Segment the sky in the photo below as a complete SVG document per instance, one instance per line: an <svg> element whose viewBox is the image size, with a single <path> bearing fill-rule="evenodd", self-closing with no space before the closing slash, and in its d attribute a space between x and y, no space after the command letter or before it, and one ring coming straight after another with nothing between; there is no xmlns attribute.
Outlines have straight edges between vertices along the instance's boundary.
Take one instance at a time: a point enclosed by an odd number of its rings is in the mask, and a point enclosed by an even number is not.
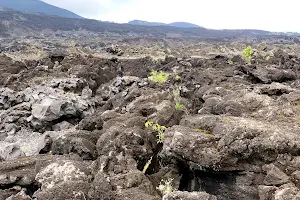
<svg viewBox="0 0 300 200"><path fill-rule="evenodd" d="M257 29L281 32L283 31L300 32L300 24L298 21L300 18L299 6L300 8L300 0L251 0L247 1L243 0L42 0L45 2L69 10L87 18L120 23L127 23L128 21L138 19L153 22L160 22L169 23L179 21L183 21L197 24L206 28L217 29Z"/></svg>

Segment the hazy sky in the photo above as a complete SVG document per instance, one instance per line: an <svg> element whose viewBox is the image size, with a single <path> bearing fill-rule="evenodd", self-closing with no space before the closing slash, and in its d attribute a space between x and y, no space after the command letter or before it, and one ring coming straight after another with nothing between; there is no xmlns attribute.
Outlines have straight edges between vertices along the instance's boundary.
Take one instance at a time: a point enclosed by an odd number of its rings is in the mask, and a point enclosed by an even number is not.
<svg viewBox="0 0 300 200"><path fill-rule="evenodd" d="M221 29L259 29L273 31L296 31L300 32L300 0L237 0L148 0L43 0L44 2L64 8L74 12L84 17L106 21L112 21L122 23L136 19L154 22L163 22L168 23L178 21L184 21L197 24L206 28Z"/></svg>

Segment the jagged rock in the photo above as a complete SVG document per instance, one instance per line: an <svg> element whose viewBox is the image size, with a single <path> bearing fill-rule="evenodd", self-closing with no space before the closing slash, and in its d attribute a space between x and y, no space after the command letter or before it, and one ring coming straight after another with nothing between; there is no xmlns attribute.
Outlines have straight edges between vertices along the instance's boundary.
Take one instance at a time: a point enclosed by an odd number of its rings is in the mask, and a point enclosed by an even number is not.
<svg viewBox="0 0 300 200"><path fill-rule="evenodd" d="M152 152L151 142L149 141L147 132L136 126L128 127L118 124L120 125L115 125L106 130L99 138L96 145L97 149L98 155L106 155L110 152L119 153L123 151L128 155L137 156L150 155ZM155 135L151 137L155 139Z"/></svg>
<svg viewBox="0 0 300 200"><path fill-rule="evenodd" d="M292 184L287 184L283 185L276 190L274 196L273 195L274 200L285 200L296 199L294 200L300 199L300 190Z"/></svg>
<svg viewBox="0 0 300 200"><path fill-rule="evenodd" d="M41 121L52 121L58 119L64 115L72 115L76 116L78 110L77 110L71 102L66 102L49 98L45 98L38 104L33 104L32 107L32 114L33 116Z"/></svg>
<svg viewBox="0 0 300 200"><path fill-rule="evenodd" d="M88 99L92 97L93 92L88 86L84 88L83 89L81 95L83 99Z"/></svg>
<svg viewBox="0 0 300 200"><path fill-rule="evenodd" d="M258 187L259 195L259 199L262 200L267 200L274 199L274 194L277 189L277 187L273 186L264 186L262 185Z"/></svg>
<svg viewBox="0 0 300 200"><path fill-rule="evenodd" d="M23 191L25 190L23 190L21 191L15 195L9 196L11 197L6 198L6 200L31 200L32 198Z"/></svg>
<svg viewBox="0 0 300 200"><path fill-rule="evenodd" d="M82 79L74 77L70 77L72 78L56 79L52 80L49 84L49 87L58 88L63 90L67 92L81 93L82 91L87 85L86 81Z"/></svg>
<svg viewBox="0 0 300 200"><path fill-rule="evenodd" d="M107 121L111 119L120 117L122 115L113 110L107 110L101 114L101 119L102 117L103 121Z"/></svg>
<svg viewBox="0 0 300 200"><path fill-rule="evenodd" d="M174 126L166 131L165 135L164 152L167 154L172 154L194 162L202 166L222 168L222 166L229 166L234 169L236 166L238 169L243 166L238 164L238 160L246 159L256 154L259 158L271 161L276 160L278 154L282 152L292 152L300 146L300 138L298 134L299 129L282 125L278 126L265 122L258 121L246 118L224 116L202 115L192 116L183 118L180 123L183 126ZM271 151L276 153L268 153ZM187 146L190 148L185 148Z"/></svg>
<svg viewBox="0 0 300 200"><path fill-rule="evenodd" d="M251 80L255 83L265 83L265 84L273 82L284 82L288 81L295 80L297 76L296 75L292 70L286 69L279 69L274 66L270 67L271 66L267 67L259 66L261 67L249 66L243 66L242 65L241 70L249 76L250 80Z"/></svg>
<svg viewBox="0 0 300 200"><path fill-rule="evenodd" d="M44 133L39 139L38 147L39 151L45 153L50 151L54 154L60 154L58 155L64 154L75 153L85 159L91 159L95 158L96 154L96 149L95 145L99 136L95 133L89 132L90 131L78 130L71 129L69 130L65 130L56 132L52 131Z"/></svg>
<svg viewBox="0 0 300 200"><path fill-rule="evenodd" d="M246 90L240 90L242 91L237 91L226 94L222 97L215 94L213 95L203 95L203 98L206 98L202 108L197 112L200 114L213 114L217 115L224 114L229 114L235 116L248 116L246 115L262 108L274 105L274 100L270 97L264 94L257 94L260 92L250 92Z"/></svg>
<svg viewBox="0 0 300 200"><path fill-rule="evenodd" d="M165 100L159 104L154 107L156 111L156 112L149 116L149 120L152 121L159 123L161 125L168 125L168 124L174 115L175 111L175 104L172 103L172 102ZM175 120L176 122L176 119L172 119ZM176 124L176 123L177 122L173 123Z"/></svg>
<svg viewBox="0 0 300 200"><path fill-rule="evenodd" d="M147 199L159 199L158 194L150 181L142 172L137 170L137 164L135 160L129 155L124 155L123 153L119 153L113 152L108 156L104 155L99 157L97 161L99 166L98 168L99 172L97 173L102 173L109 181L110 186L111 185L112 189L115 194L115 199L121 200L122 199L138 199L138 197L144 197ZM137 196L135 195L140 194Z"/></svg>
<svg viewBox="0 0 300 200"><path fill-rule="evenodd" d="M79 123L76 128L81 130L85 130L92 131L97 129L98 130L102 129L103 125L103 123L102 116L100 115L94 114L96 115L93 115L86 117L82 120Z"/></svg>
<svg viewBox="0 0 300 200"><path fill-rule="evenodd" d="M76 153L84 159L94 159L96 156L95 148L95 144L88 140L84 138L77 138L76 135L72 136L67 135L63 137L60 137L53 142L52 147L52 153L55 154L59 154L57 155L63 154Z"/></svg>
<svg viewBox="0 0 300 200"><path fill-rule="evenodd" d="M274 95L276 96L280 96L284 94L288 94L296 90L288 86L284 85L280 83L274 83L274 82L268 85L265 85L256 89L258 94L266 94L270 96Z"/></svg>
<svg viewBox="0 0 300 200"><path fill-rule="evenodd" d="M115 198L113 198L115 195L110 184L107 180L102 172L98 172L95 176L94 180L91 184L91 185L90 189L88 193L88 197L93 200L110 200Z"/></svg>
<svg viewBox="0 0 300 200"><path fill-rule="evenodd" d="M18 157L25 156L25 154L22 150L19 145L5 142L0 142L0 160L10 160L14 159Z"/></svg>
<svg viewBox="0 0 300 200"><path fill-rule="evenodd" d="M41 185L41 189L37 191L34 195L39 199L57 199L55 200L64 199L83 199L87 196L89 188L89 180L90 182L89 175L90 173L86 165L82 162L67 160L63 160L65 161L60 161L54 162L48 165L38 172L35 179Z"/></svg>
<svg viewBox="0 0 300 200"><path fill-rule="evenodd" d="M217 197L204 192L173 192L169 194L163 196L163 200L201 200L217 200Z"/></svg>
<svg viewBox="0 0 300 200"><path fill-rule="evenodd" d="M19 104L25 101L26 101L30 100L23 94L25 93L20 92L16 92L8 88L0 88L0 109L7 109L17 104Z"/></svg>
<svg viewBox="0 0 300 200"><path fill-rule="evenodd" d="M22 191L22 188L19 186L14 186L14 187L7 189L0 189L0 199L3 200L1 199L5 200L10 197L15 195Z"/></svg>
<svg viewBox="0 0 300 200"><path fill-rule="evenodd" d="M70 123L66 121L62 121L62 122L56 124L52 126L53 131L60 131L69 129L73 127L74 126Z"/></svg>
<svg viewBox="0 0 300 200"><path fill-rule="evenodd" d="M263 166L263 168L267 173L267 174L264 180L264 184L270 186L278 186L286 183L289 182L289 177L283 172L279 169L273 164L269 164L271 165L267 165Z"/></svg>

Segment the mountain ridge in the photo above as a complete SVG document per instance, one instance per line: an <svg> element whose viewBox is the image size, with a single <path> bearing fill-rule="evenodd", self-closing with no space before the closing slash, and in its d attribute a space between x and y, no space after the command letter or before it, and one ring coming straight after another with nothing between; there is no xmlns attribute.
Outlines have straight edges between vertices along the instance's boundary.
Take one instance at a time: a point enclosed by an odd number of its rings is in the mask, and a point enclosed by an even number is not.
<svg viewBox="0 0 300 200"><path fill-rule="evenodd" d="M273 33L268 31L258 30L220 30L208 29L199 27L195 28L183 28L171 26L140 26L129 24L122 24L98 21L99 20L72 18L62 18L62 17L37 14L24 13L19 11L0 9L0 36L27 36L32 35L37 36L45 33L49 34L58 31L62 34L67 34L72 35L76 34L101 35L127 36L144 37L177 37L215 38L222 38L226 37L233 38L243 36L264 36L277 35L280 33Z"/></svg>
<svg viewBox="0 0 300 200"><path fill-rule="evenodd" d="M152 26L170 26L182 28L205 28L201 26L199 26L199 25L187 22L174 22L170 23L154 22L150 22L142 20L132 20L128 22L128 24L135 25Z"/></svg>
<svg viewBox="0 0 300 200"><path fill-rule="evenodd" d="M75 18L82 19L84 18L68 10L51 5L40 0L0 0L0 8L5 8L12 9L17 11L31 13L31 14L38 13L42 13L47 15L64 17L71 18Z"/></svg>

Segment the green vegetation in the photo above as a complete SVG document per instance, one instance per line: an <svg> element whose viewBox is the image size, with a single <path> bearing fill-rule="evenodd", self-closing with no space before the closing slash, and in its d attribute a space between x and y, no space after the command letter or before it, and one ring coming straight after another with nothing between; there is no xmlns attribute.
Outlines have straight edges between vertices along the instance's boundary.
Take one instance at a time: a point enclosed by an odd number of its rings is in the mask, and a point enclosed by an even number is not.
<svg viewBox="0 0 300 200"><path fill-rule="evenodd" d="M180 99L180 90L178 89L174 90L173 91L174 98L175 104L175 109L178 110L183 110L185 108L183 104L181 104Z"/></svg>
<svg viewBox="0 0 300 200"><path fill-rule="evenodd" d="M163 83L167 81L169 76L170 75L162 71L152 71L151 74L151 76L149 77L151 81L158 83Z"/></svg>
<svg viewBox="0 0 300 200"><path fill-rule="evenodd" d="M161 195L165 195L173 192L176 191L173 186L172 184L173 180L174 179L169 178L168 180L162 180L158 187L155 188L160 191L163 194Z"/></svg>
<svg viewBox="0 0 300 200"><path fill-rule="evenodd" d="M253 51L251 46L249 46L243 50L243 54L244 58L249 62L247 63L251 63L251 62Z"/></svg>
<svg viewBox="0 0 300 200"><path fill-rule="evenodd" d="M267 55L265 59L267 60L265 61L269 61L271 57L268 55Z"/></svg>
<svg viewBox="0 0 300 200"><path fill-rule="evenodd" d="M148 121L145 123L145 127L147 127L145 128L152 127L153 130L157 132L157 143L163 143L165 136L164 132L166 129L166 127L164 126L162 126L157 123L154 124L152 121Z"/></svg>
<svg viewBox="0 0 300 200"><path fill-rule="evenodd" d="M183 104L177 102L175 105L175 109L178 110L183 110L185 108Z"/></svg>

